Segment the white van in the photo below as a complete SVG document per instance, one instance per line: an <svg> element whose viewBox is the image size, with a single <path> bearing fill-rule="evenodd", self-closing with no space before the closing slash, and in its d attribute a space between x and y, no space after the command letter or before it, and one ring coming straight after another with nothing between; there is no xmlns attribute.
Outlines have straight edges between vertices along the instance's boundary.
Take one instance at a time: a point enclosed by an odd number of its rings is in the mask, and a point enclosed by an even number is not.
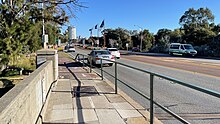
<svg viewBox="0 0 220 124"><path fill-rule="evenodd" d="M169 54L172 55L176 54L180 54L184 56L188 55L192 56L196 56L197 52L193 47L191 44L187 44L175 43L171 43L169 49Z"/></svg>

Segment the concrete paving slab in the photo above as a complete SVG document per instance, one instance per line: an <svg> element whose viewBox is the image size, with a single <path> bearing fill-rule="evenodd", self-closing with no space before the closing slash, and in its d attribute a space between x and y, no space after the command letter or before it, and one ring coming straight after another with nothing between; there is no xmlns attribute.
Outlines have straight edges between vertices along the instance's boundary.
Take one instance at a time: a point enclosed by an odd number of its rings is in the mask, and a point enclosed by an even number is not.
<svg viewBox="0 0 220 124"><path fill-rule="evenodd" d="M60 104L58 105L53 105L52 109L54 110L65 109L72 109L73 107L73 105L71 104Z"/></svg>
<svg viewBox="0 0 220 124"><path fill-rule="evenodd" d="M75 79L73 75L69 72L59 72L59 79Z"/></svg>
<svg viewBox="0 0 220 124"><path fill-rule="evenodd" d="M65 119L61 120L48 120L50 121L45 120L44 119L43 124L73 124L73 122L74 124L73 119Z"/></svg>
<svg viewBox="0 0 220 124"><path fill-rule="evenodd" d="M123 92L119 90L119 94L122 96L123 96L124 99L126 99L126 101L130 103L135 109L144 109L144 107L143 107L139 104L126 94Z"/></svg>
<svg viewBox="0 0 220 124"><path fill-rule="evenodd" d="M87 86L95 86L97 84L92 80L83 80L81 81L82 85Z"/></svg>
<svg viewBox="0 0 220 124"><path fill-rule="evenodd" d="M129 124L150 124L150 122L143 117L137 117L135 118L127 118L126 123Z"/></svg>
<svg viewBox="0 0 220 124"><path fill-rule="evenodd" d="M115 90L107 84L104 82L103 83L99 83L96 85L100 91L101 92L109 92L107 93L115 92Z"/></svg>
<svg viewBox="0 0 220 124"><path fill-rule="evenodd" d="M49 103L51 102L52 105L67 104L69 104L73 102L72 99L72 94L69 92L52 92L50 96Z"/></svg>
<svg viewBox="0 0 220 124"><path fill-rule="evenodd" d="M84 80L87 79L85 80L91 79L89 80L100 78L100 77L96 75L98 74L91 73L74 73L78 79L82 79Z"/></svg>
<svg viewBox="0 0 220 124"><path fill-rule="evenodd" d="M117 110L121 117L125 119L125 118L138 117L142 117L142 115L136 110L123 110L119 109Z"/></svg>
<svg viewBox="0 0 220 124"><path fill-rule="evenodd" d="M94 110L95 109L74 109L74 115L73 113L74 123L85 123L89 122L98 121L98 119Z"/></svg>
<svg viewBox="0 0 220 124"><path fill-rule="evenodd" d="M53 91L66 91L67 93L67 91L71 92L71 83L69 79L58 79L58 82L54 90L53 88Z"/></svg>
<svg viewBox="0 0 220 124"><path fill-rule="evenodd" d="M87 73L87 71L81 67L69 67L70 70L74 73Z"/></svg>
<svg viewBox="0 0 220 124"><path fill-rule="evenodd" d="M73 110L71 109L61 109L57 110L55 109L51 111L51 116L50 114L49 121L52 122L57 121L61 121L61 122L65 120L73 120L74 119L73 116L74 118L73 114Z"/></svg>
<svg viewBox="0 0 220 124"><path fill-rule="evenodd" d="M112 109L96 109L96 112L99 119L100 124L126 124L123 120L119 115L116 110Z"/></svg>
<svg viewBox="0 0 220 124"><path fill-rule="evenodd" d="M150 121L149 118L150 120L150 113L146 110L138 110L142 115ZM155 117L154 118L154 123L157 124L162 124L162 122Z"/></svg>
<svg viewBox="0 0 220 124"><path fill-rule="evenodd" d="M118 95L114 97L110 96L113 95L114 96L116 94L110 94L112 95L107 94L104 96L106 96L109 101L109 102L113 103L126 102L126 100L122 97Z"/></svg>
<svg viewBox="0 0 220 124"><path fill-rule="evenodd" d="M58 66L59 73L60 72L69 72L69 70L65 67L67 66Z"/></svg>
<svg viewBox="0 0 220 124"><path fill-rule="evenodd" d="M103 108L107 109L114 108L111 103L107 100L105 96L92 96L91 98L94 105L96 109L105 109Z"/></svg>
<svg viewBox="0 0 220 124"><path fill-rule="evenodd" d="M113 105L115 109L120 110L134 110L134 109L129 103L125 102L121 103L112 103L112 105Z"/></svg>
<svg viewBox="0 0 220 124"><path fill-rule="evenodd" d="M72 88L74 86L78 86L79 84L79 82L78 81L74 79L70 79L71 87Z"/></svg>
<svg viewBox="0 0 220 124"><path fill-rule="evenodd" d="M73 98L73 103L74 109L92 109L95 107L91 105L93 105L93 103L91 103L91 99L90 101L91 97L75 97L77 98Z"/></svg>

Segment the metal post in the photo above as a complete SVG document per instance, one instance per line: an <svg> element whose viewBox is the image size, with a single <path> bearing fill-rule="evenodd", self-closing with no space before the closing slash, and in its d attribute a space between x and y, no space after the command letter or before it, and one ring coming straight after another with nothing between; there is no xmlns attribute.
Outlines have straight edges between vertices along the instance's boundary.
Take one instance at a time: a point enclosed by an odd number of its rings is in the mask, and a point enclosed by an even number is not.
<svg viewBox="0 0 220 124"><path fill-rule="evenodd" d="M154 110L153 101L153 85L154 75L152 74L150 74L150 124L153 124L154 120L154 113L153 108Z"/></svg>
<svg viewBox="0 0 220 124"><path fill-rule="evenodd" d="M118 92L117 85L117 62L115 62L115 94L119 93Z"/></svg>
<svg viewBox="0 0 220 124"><path fill-rule="evenodd" d="M102 59L100 59L101 63L101 77L103 81L103 68Z"/></svg>
<svg viewBox="0 0 220 124"><path fill-rule="evenodd" d="M84 66L84 54L83 56L83 68Z"/></svg>
<svg viewBox="0 0 220 124"><path fill-rule="evenodd" d="M142 52L142 41L143 39L142 40L143 36L142 28L140 34L141 32L141 39L140 48L140 52Z"/></svg>
<svg viewBox="0 0 220 124"><path fill-rule="evenodd" d="M44 1L42 1L42 18L43 16L42 23L42 38L43 48L46 49L47 48L45 40L45 32L44 19Z"/></svg>
<svg viewBox="0 0 220 124"><path fill-rule="evenodd" d="M92 71L92 62L90 62L90 74ZM88 58L87 61L89 61Z"/></svg>

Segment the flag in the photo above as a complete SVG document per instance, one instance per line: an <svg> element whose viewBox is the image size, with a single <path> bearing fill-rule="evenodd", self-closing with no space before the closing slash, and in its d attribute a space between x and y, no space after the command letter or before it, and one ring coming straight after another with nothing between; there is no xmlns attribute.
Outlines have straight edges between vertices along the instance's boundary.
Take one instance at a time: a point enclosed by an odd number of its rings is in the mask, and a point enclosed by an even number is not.
<svg viewBox="0 0 220 124"><path fill-rule="evenodd" d="M95 29L99 28L98 27L98 23L96 26L95 24Z"/></svg>
<svg viewBox="0 0 220 124"><path fill-rule="evenodd" d="M100 28L103 28L104 26L104 20L103 20L100 26Z"/></svg>

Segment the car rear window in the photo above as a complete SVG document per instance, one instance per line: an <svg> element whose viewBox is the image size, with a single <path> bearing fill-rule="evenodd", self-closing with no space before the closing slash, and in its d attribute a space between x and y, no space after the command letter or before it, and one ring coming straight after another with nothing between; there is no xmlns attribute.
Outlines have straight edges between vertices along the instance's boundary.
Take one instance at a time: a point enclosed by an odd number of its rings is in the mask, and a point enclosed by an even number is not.
<svg viewBox="0 0 220 124"><path fill-rule="evenodd" d="M172 45L171 44L170 49L179 49L179 46L181 45Z"/></svg>
<svg viewBox="0 0 220 124"><path fill-rule="evenodd" d="M107 49L110 51L119 51L116 49Z"/></svg>
<svg viewBox="0 0 220 124"><path fill-rule="evenodd" d="M74 48L74 46L69 46L69 48Z"/></svg>
<svg viewBox="0 0 220 124"><path fill-rule="evenodd" d="M95 51L95 53L100 55L101 54L110 54L107 50L105 51Z"/></svg>

